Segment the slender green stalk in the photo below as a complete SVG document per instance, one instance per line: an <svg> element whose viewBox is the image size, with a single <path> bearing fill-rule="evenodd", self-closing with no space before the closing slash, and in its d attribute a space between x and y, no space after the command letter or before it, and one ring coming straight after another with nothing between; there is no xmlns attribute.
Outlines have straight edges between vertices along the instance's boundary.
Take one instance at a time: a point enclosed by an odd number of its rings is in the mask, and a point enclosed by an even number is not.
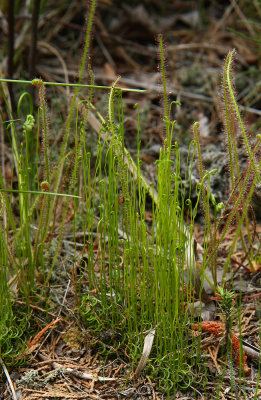
<svg viewBox="0 0 261 400"><path fill-rule="evenodd" d="M163 37L160 33L160 35L158 35L159 48L160 56L160 63L161 75L163 91L164 114L165 118L169 117L168 116L169 107L168 100L167 88L166 77L166 68L165 63L164 50Z"/></svg>
<svg viewBox="0 0 261 400"><path fill-rule="evenodd" d="M205 249L204 256L203 265L205 268L205 260L210 249L212 249L216 242L215 233L213 235L212 229L210 205L210 194L209 190L210 178L211 174L215 174L216 172L215 170L211 171L205 171L202 158L200 143L199 132L198 127L199 129L199 123L195 122L193 126L194 135L197 149L198 157L199 172L201 183L202 190L201 191L202 195L205 220L204 239L204 245ZM215 287L217 283L216 268L216 259L215 257L211 266L213 280L214 282ZM205 181L207 181L207 188L205 188Z"/></svg>
<svg viewBox="0 0 261 400"><path fill-rule="evenodd" d="M232 63L234 51L228 53L228 55L225 62L223 78L223 88L225 104L226 118L226 129L228 145L229 156L230 162L230 176L232 191L232 193L237 194L234 192L235 184L235 178L240 179L240 169L238 157L237 152L237 148L234 117L236 113L236 118L240 125L244 140L248 153L250 149L244 127L238 108L234 107L237 106L234 93L232 86L232 76L231 78L232 70ZM245 224L247 228L249 244L250 249L252 247L248 219L246 214ZM250 252L247 251L247 246L245 242L243 233L240 233L241 242L246 255ZM237 213L236 217L238 222L240 217ZM252 263L251 258L249 258L250 265ZM254 153L251 152L251 153L254 158ZM230 124L228 121L230 118Z"/></svg>
<svg viewBox="0 0 261 400"><path fill-rule="evenodd" d="M48 183L50 183L50 176L49 157L49 153L48 132L48 126L47 115L46 104L44 96L44 85L40 83L39 88L39 94L40 104L42 116L42 127L43 131L42 138L42 143L44 155L45 166L44 171L45 169L45 178Z"/></svg>
<svg viewBox="0 0 261 400"><path fill-rule="evenodd" d="M0 78L0 82L25 84L29 84L39 86L37 85L42 84L45 86L56 86L69 87L82 88L106 90L111 90L111 86L91 85L79 83L77 84L63 82L65 83L57 82L48 82L37 79L34 79L30 81L26 80L16 80L12 79ZM119 88L124 92L144 93L147 91L144 89L121 88ZM84 68L83 71L84 73Z"/></svg>
<svg viewBox="0 0 261 400"><path fill-rule="evenodd" d="M44 194L45 195L57 196L75 198L81 198L81 196L74 195L65 193L57 193L45 191L41 191L25 190L6 189L0 189L0 192L21 193L33 194L38 195Z"/></svg>
<svg viewBox="0 0 261 400"><path fill-rule="evenodd" d="M243 135L244 143L246 147L251 165L255 174L255 175L257 182L261 182L260 173L257 168L253 153L252 153L248 140L245 128L242 120L236 100L234 94L232 86L231 69L232 62L234 53L235 53L235 50L229 52L228 57L227 68L226 72L227 76L227 83L229 91L229 92L233 105L240 127L242 135Z"/></svg>

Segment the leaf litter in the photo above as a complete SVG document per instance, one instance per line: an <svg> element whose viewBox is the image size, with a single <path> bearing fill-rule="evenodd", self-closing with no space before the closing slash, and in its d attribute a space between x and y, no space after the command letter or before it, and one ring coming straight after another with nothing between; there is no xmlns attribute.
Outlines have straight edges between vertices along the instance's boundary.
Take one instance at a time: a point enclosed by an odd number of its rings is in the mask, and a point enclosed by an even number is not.
<svg viewBox="0 0 261 400"><path fill-rule="evenodd" d="M201 29L200 37L193 34L200 21L200 10L190 11L195 2L166 5L165 16L158 17L158 2L152 0L149 8L146 3L134 7L121 5L108 1L101 1L96 20L99 40L94 43L93 51L95 76L99 83L109 83L120 73L123 77L121 83L148 89L147 100L143 107L149 106L142 134L143 171L150 181L155 180L156 172L153 162L158 157L157 148L162 142L160 119L161 111L156 69L157 55L154 44L154 38L157 32L164 32L169 56L168 77L171 87L171 96L182 100L182 106L177 112L179 126L177 136L185 144L191 140L189 127L194 120L200 120L204 130L203 146L207 156L214 145L214 152L220 151L219 159L224 158L224 162L219 168L219 172L223 172L226 165L225 154L217 116L220 112L215 99L218 90L220 67L228 48L236 48L241 71L257 64L258 60L255 46L224 28L229 26L239 30L240 24L235 17L242 17L242 12L236 2L215 9L212 3L206 10L210 29ZM119 399L156 399L162 397L148 377L141 376L127 382L125 377L132 374L125 360L120 357L104 366L103 360L95 350L92 338L80 328L73 330L68 315L73 319L72 305L74 293L71 284L67 293L64 281L56 282L60 289L60 293L54 286L51 290L56 293L58 307L62 310L59 320L43 327L32 341L28 348L33 345L33 358L27 367L11 374L18 399L50 399L54 398L73 399ZM45 42L39 48L40 63L36 67L45 79L59 81L75 77L77 48L66 45L63 36L82 29L82 23L75 23L80 15L85 15L85 6L73 2L68 10L64 9L63 19L59 17L60 9L50 8L44 18L39 18ZM237 250L233 256L236 261L233 267L235 291L242 301L240 334L243 338L243 348L251 363L251 377L246 379L249 399L253 398L253 387L259 385L257 398L261 397L261 387L255 380L257 364L260 357L260 297L261 293L260 276L260 259L248 265L243 250ZM219 358L220 341L213 337L207 337L201 341L201 350L205 349L211 371L218 374L223 363ZM247 117L255 127L260 116L258 95L254 91L250 105L246 102L248 93L244 91L249 82L242 77L241 83L242 87L241 101ZM233 241L233 228L226 236L218 255L218 264L221 269ZM226 182L217 181L212 189L220 202L225 196ZM222 399L234 398L229 395L230 379L229 374L224 381L220 395ZM257 193L257 213L256 236L260 238L260 200ZM12 399L8 385L3 384L0 399ZM190 393L177 393L177 399L195 399L192 387ZM202 244L203 230L199 221L196 239ZM48 340L40 345L40 338L49 330ZM133 136L130 129L130 137L126 139L132 149ZM19 35L20 42L25 41L26 30ZM253 27L247 24L248 33L253 37ZM56 26L51 30L48 24L52 24L56 17ZM129 107L139 99L129 99ZM49 42L60 50L55 53ZM237 335L237 321L232 326ZM215 390L210 380L208 390ZM65 273L67 279L71 278L67 269ZM63 304L64 293L68 294ZM68 341L68 332L73 336Z"/></svg>

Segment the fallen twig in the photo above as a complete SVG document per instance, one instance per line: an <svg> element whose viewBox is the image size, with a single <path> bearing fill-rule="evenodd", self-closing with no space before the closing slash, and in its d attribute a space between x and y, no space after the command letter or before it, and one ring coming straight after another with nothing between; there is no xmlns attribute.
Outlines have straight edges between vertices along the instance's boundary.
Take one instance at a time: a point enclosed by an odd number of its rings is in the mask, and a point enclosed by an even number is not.
<svg viewBox="0 0 261 400"><path fill-rule="evenodd" d="M11 378L7 369L1 357L0 358L0 362L6 376L10 389L12 394L13 400L17 400L16 392L15 391Z"/></svg>
<svg viewBox="0 0 261 400"><path fill-rule="evenodd" d="M52 364L53 368L61 370L62 373L65 374L71 375L81 379L90 380L97 380L101 382L116 381L116 378L111 378L97 375L84 372L76 369L65 367L63 367L60 363L53 361L51 361L51 366ZM39 354L39 357L43 360L48 362L48 358L41 354Z"/></svg>
<svg viewBox="0 0 261 400"><path fill-rule="evenodd" d="M34 338L29 340L27 347L26 354L29 354L33 352L40 344L39 340L40 340L44 333L50 328L54 328L54 325L62 319L60 318L54 319L51 323L46 326L39 332L34 336Z"/></svg>

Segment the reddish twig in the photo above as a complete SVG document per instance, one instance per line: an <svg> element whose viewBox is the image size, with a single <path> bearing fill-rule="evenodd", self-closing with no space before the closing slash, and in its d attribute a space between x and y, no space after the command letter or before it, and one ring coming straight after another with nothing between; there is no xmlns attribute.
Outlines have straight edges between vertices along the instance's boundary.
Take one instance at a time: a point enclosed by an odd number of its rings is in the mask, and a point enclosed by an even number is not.
<svg viewBox="0 0 261 400"><path fill-rule="evenodd" d="M61 318L58 318L54 320L46 326L31 339L31 337L27 345L27 348L26 353L29 354L36 350L36 349L40 344L40 340L41 338L48 329L53 329L55 324L61 320Z"/></svg>
<svg viewBox="0 0 261 400"><path fill-rule="evenodd" d="M231 342L232 340L233 354L233 358L238 367L242 369L244 371L245 377L249 375L251 371L247 364L247 357L244 351L245 350L242 350L243 354L242 355L242 363L240 366L240 342L236 335L232 333L232 337ZM200 323L202 324L194 324L193 329L198 331L201 327L202 332L208 332L214 335L219 337L223 336L225 332L225 328L224 324L218 322L212 321L204 321Z"/></svg>

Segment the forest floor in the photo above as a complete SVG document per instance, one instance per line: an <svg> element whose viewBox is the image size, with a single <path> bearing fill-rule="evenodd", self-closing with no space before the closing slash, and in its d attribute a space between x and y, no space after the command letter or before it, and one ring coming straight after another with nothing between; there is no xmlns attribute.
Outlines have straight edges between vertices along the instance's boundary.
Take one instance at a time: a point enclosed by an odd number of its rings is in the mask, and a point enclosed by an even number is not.
<svg viewBox="0 0 261 400"><path fill-rule="evenodd" d="M158 66L159 61L156 38L159 33L163 33L167 60L167 78L170 101L178 100L182 105L173 107L173 117L177 122L175 133L181 152L181 169L186 160L188 146L192 138L191 127L194 121L199 121L204 162L207 170L217 168L218 172L211 181L211 189L218 203L228 198L227 158L222 119L223 110L220 84L224 59L230 49L236 49L237 54L234 67L237 96L252 141L260 130L261 122L260 72L261 68L260 13L258 26L257 16L261 9L255 1L204 2L192 1L161 2L154 0L140 2L132 1L100 0L97 7L94 27L91 60L96 84L109 86L120 75L120 86L145 89L143 94L129 93L124 95L126 122L125 145L135 159L137 118L132 106L139 102L141 112L140 129L142 169L145 177L156 183L156 162L164 136ZM106 364L97 350L102 342L106 348L111 332L106 331L94 340L83 332L74 312L74 294L72 270L66 266L71 252L69 233L64 248L64 263L55 283L50 289L57 312L49 312L53 323L41 329L28 351L29 363L9 375L15 389L15 395L11 393L7 380L0 381L0 400L11 400L16 395L17 400L56 399L162 399L166 397L145 374L133 380L130 368L122 355ZM28 76L26 68L28 49L24 44L13 78L18 79L40 77L46 81L75 82L81 53L86 11L86 2L64 1L59 6L47 4L40 16L37 55L34 76ZM239 247L233 256L234 270L234 289L242 298L241 330L252 370L245 384L245 397L230 394L231 380L225 377L218 399L261 399L260 366L260 332L261 260L255 252L259 249L261 230L261 195L257 190L253 207L253 252L255 260L251 270L244 252ZM218 353L219 343L215 336L206 335L201 344L208 357L208 364L212 379L203 394L194 387L176 393L176 399L214 399L215 385L220 365ZM221 269L233 240L233 226L226 237L219 253L218 263ZM94 95L96 108L106 113L108 98L99 92ZM198 217L194 234L199 244L203 244L203 216ZM16 21L16 34L25 44L30 35L18 25L21 19ZM205 320L216 318L218 311L215 306L203 309ZM90 145L91 150L95 142L95 122L89 121L94 133ZM31 310L39 316L44 310L33 304ZM196 165L193 171L196 187L198 173ZM242 148L242 167L247 162ZM47 92L51 106L56 102L51 99L51 92ZM238 381L238 370L234 377L236 386ZM257 386L258 397L253 397Z"/></svg>

